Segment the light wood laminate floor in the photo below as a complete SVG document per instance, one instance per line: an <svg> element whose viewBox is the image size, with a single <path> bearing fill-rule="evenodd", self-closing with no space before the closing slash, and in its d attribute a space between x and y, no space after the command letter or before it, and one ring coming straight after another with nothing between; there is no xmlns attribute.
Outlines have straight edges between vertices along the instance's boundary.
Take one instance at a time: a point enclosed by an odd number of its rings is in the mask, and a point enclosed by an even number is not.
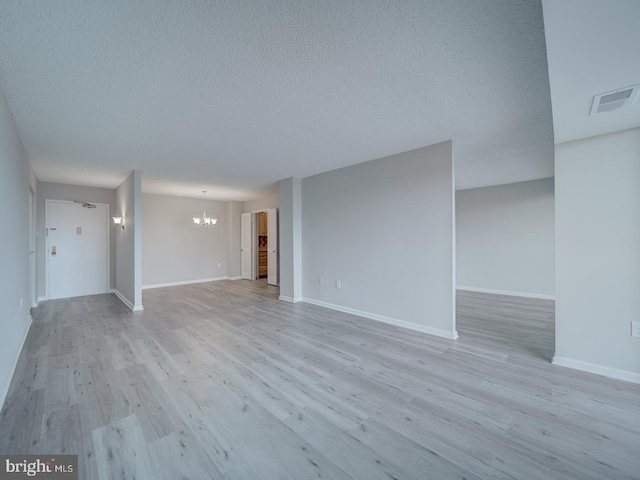
<svg viewBox="0 0 640 480"><path fill-rule="evenodd" d="M458 299L458 341L451 341L307 304L290 304L277 300L278 290L263 282L223 281L144 291L144 312L131 313L113 294L43 302L33 313L34 320L0 417L0 453L79 454L80 479L254 479L514 479L611 479L640 478L640 386L549 365L553 350L553 302L459 292Z"/></svg>

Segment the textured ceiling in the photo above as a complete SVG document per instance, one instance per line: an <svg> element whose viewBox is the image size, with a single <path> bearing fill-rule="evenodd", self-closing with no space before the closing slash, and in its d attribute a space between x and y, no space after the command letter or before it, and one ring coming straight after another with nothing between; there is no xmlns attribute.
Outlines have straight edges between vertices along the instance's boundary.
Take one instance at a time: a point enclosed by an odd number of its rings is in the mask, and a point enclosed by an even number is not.
<svg viewBox="0 0 640 480"><path fill-rule="evenodd" d="M537 1L489 0L392 1L296 0L265 1L85 0L0 0L0 79L39 180L114 188L132 168L142 170L144 192L198 197L201 189L208 189L210 198L246 200L265 194L282 178L307 176L453 138L458 189L553 176L553 130L541 2Z"/></svg>
<svg viewBox="0 0 640 480"><path fill-rule="evenodd" d="M603 0L545 0L543 4L547 44L555 139L557 143L633 128L640 127L640 101L636 100L633 106L615 111L589 116L594 96L640 83L640 0L618 0L614 2Z"/></svg>

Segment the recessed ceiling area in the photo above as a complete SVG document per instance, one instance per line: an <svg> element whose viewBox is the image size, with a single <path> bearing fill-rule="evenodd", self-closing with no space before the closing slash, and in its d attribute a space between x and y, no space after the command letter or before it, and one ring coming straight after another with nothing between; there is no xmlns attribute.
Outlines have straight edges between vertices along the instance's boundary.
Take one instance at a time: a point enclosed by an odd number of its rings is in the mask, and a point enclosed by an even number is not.
<svg viewBox="0 0 640 480"><path fill-rule="evenodd" d="M143 192L196 197L208 189L208 198L246 201L271 192L279 179L306 176L453 139L457 188L470 188L543 178L553 176L553 126L541 1L411 0L404 2L330 0L312 3L300 0L211 2L177 2L173 0L68 0L0 2L0 84L4 88L24 143L40 181L115 188L132 168L143 171Z"/></svg>
<svg viewBox="0 0 640 480"><path fill-rule="evenodd" d="M640 2L636 0L618 0L611 2L600 0L543 0L544 20L546 34L555 141L558 143L640 127L640 103L631 96L622 108L613 108L591 115L595 97L626 90L640 83L640 55L637 47L640 43Z"/></svg>

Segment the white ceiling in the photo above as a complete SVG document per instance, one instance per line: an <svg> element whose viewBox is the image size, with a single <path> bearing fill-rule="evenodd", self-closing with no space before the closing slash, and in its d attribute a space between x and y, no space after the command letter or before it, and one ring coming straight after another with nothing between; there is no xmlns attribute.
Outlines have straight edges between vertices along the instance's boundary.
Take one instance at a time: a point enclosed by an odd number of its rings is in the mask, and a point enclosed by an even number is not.
<svg viewBox="0 0 640 480"><path fill-rule="evenodd" d="M380 0L277 0L192 1L158 0L0 0L0 79L39 180L115 188L132 168L142 170L144 192L198 197L202 189L209 190L208 198L248 200L269 192L280 178L307 176L453 138L458 188L485 186L553 176L553 144L552 117L541 1L486 0L408 0L400 2Z"/></svg>
<svg viewBox="0 0 640 480"><path fill-rule="evenodd" d="M589 116L593 96L640 83L640 0L543 0L545 30L546 34L555 141L557 143L633 128L640 127L640 101L636 100L633 106L611 112Z"/></svg>

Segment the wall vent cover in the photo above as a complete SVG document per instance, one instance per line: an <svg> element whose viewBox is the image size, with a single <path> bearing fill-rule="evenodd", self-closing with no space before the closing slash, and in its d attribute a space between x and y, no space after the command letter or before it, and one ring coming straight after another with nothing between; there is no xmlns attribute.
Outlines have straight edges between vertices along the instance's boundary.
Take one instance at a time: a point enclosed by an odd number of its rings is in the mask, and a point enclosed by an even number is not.
<svg viewBox="0 0 640 480"><path fill-rule="evenodd" d="M599 113L610 112L633 105L640 91L640 84L631 86L604 93L594 96L591 108L590 115L593 115Z"/></svg>

